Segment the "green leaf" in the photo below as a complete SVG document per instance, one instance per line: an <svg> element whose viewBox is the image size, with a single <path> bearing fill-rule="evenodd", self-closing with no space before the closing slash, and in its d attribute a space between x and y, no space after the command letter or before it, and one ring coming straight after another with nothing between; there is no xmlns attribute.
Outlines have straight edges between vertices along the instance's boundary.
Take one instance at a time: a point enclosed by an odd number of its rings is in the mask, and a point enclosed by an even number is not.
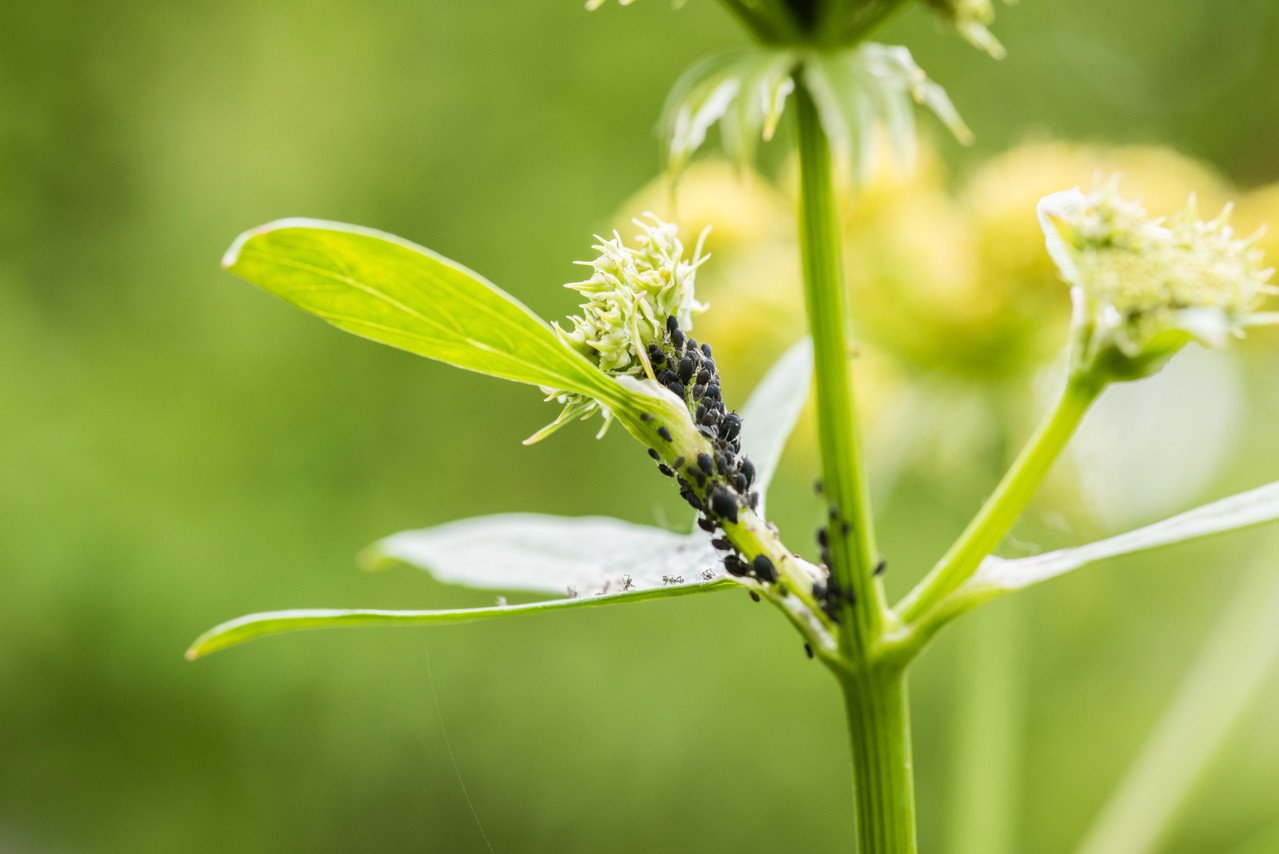
<svg viewBox="0 0 1279 854"><path fill-rule="evenodd" d="M395 236L355 226L304 219L286 219L241 234L229 249L222 263L230 272L348 332L458 367L519 382L574 391L612 404L625 399L620 387L582 356L559 340L550 327L517 300L466 267Z"/></svg>
<svg viewBox="0 0 1279 854"><path fill-rule="evenodd" d="M567 593L588 597L626 590L668 589L674 585L699 584L723 575L723 567L706 536L692 537L607 517L561 517L528 513L481 517L395 534L372 545L361 556L362 565L374 569L400 562L426 570L439 581L486 589L528 591L562 596Z"/></svg>
<svg viewBox="0 0 1279 854"><path fill-rule="evenodd" d="M1092 543L1020 559L987 558L976 572L953 596L959 601L953 604L963 609L1011 591L1027 587L1105 559L1146 551L1217 534L1243 529L1279 520L1279 481L1205 505L1154 524Z"/></svg>
<svg viewBox="0 0 1279 854"><path fill-rule="evenodd" d="M755 485L760 494L759 514L763 515L767 490L778 465L783 450L808 398L813 368L812 340L805 338L790 348L774 365L756 387L742 411L742 449L752 459L756 472Z"/></svg>
<svg viewBox="0 0 1279 854"><path fill-rule="evenodd" d="M720 590L740 589L737 583L727 579L718 579L713 581L589 597L553 600L524 604L468 609L401 611L357 609L345 610L323 609L277 611L248 615L222 624L201 635L186 652L186 659L191 660L260 637L299 630L384 625L428 625L469 622L534 613L594 607L675 597Z"/></svg>

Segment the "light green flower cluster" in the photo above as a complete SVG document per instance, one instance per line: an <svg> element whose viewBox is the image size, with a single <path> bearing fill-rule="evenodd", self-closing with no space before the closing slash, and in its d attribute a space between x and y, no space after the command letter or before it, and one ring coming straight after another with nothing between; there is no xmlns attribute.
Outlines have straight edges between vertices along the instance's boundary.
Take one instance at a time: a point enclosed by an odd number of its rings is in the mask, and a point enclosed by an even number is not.
<svg viewBox="0 0 1279 854"><path fill-rule="evenodd" d="M653 376L647 353L648 345L661 342L666 333L667 318L673 316L683 331L691 329L693 315L707 308L695 299L694 287L696 270L708 258L702 253L706 232L702 233L691 255L687 257L676 226L648 212L641 218L632 221L641 229L634 246L627 246L617 231L607 240L597 235L597 259L579 263L593 269L589 279L565 285L588 298L581 306L582 315L569 318L571 331L555 326L562 339L595 361L603 371L620 374Z"/></svg>
<svg viewBox="0 0 1279 854"><path fill-rule="evenodd" d="M578 263L593 269L590 278L565 285L586 297L579 316L569 317L569 330L557 323L553 325L560 338L597 364L604 371L613 375L655 379L648 352L651 345L662 346L667 334L667 318L674 317L681 331L692 330L692 317L707 308L695 298L696 269L709 257L702 251L709 228L701 233L690 255L678 235L678 226L664 221L652 213L633 220L640 230L633 246L628 246L616 230L610 240L597 235L597 258ZM611 420L610 413L593 400L555 389L546 389L548 401L558 402L566 407L555 421L529 441L539 440L568 422L602 410L605 420L601 436Z"/></svg>
<svg viewBox="0 0 1279 854"><path fill-rule="evenodd" d="M1039 204L1039 214L1050 254L1064 279L1071 285L1075 306L1076 366L1081 369L1101 369L1117 379L1134 379L1157 371L1171 355L1193 339L1209 346L1222 346L1231 335L1241 335L1244 327L1279 322L1279 315L1255 311L1261 301L1276 290L1267 284L1273 270L1263 268L1257 235L1247 239L1237 239L1228 223L1229 208L1212 221L1200 220L1192 200L1182 212L1170 218L1152 218L1140 204L1121 198L1113 181L1086 195L1077 189L1046 196Z"/></svg>

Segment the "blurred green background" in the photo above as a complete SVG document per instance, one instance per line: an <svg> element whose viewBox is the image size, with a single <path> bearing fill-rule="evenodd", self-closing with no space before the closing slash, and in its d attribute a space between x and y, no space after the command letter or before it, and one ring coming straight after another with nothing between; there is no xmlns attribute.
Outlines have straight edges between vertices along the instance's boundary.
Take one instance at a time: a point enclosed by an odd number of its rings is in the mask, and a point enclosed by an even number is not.
<svg viewBox="0 0 1279 854"><path fill-rule="evenodd" d="M851 845L850 782L838 693L781 619L736 594L428 631L366 631L286 636L188 664L180 653L202 629L243 612L295 606L445 607L492 601L406 570L370 576L353 569L354 552L383 534L482 513L529 509L683 524L677 501L620 431L597 443L584 426L528 449L518 442L553 415L532 390L450 370L340 334L219 271L219 254L240 230L288 214L347 220L403 234L475 267L550 318L572 311L571 262L660 167L653 125L670 82L696 56L743 43L727 15L707 0L674 12L661 0L587 14L575 0L465 3L370 1L51 2L0 5L0 852L486 851L475 817L496 851L840 851ZM1273 551L1274 538L1257 532L1084 572L993 608L940 638L913 681L923 849L960 851L962 654L984 621L1014 622L1008 701L1014 851L1066 852L1079 841L1246 571ZM910 8L881 37L908 44L978 133L974 148L939 147L956 176L1029 136L1167 145L1207 162L1244 189L1279 180L1279 7L1269 0L1032 0L1001 10L996 29L1011 55L994 63ZM1279 820L1279 689L1267 687L1245 713L1167 842L1169 852L1225 852ZM918 575L991 485L994 471L971 466L939 478L908 477L881 503L896 586ZM1242 362L1246 408L1202 499L1279 477L1271 426L1279 413L1278 340L1259 335ZM772 497L779 523L801 543L817 518L811 454L795 452ZM1097 533L1081 524L1030 530L1044 547Z"/></svg>

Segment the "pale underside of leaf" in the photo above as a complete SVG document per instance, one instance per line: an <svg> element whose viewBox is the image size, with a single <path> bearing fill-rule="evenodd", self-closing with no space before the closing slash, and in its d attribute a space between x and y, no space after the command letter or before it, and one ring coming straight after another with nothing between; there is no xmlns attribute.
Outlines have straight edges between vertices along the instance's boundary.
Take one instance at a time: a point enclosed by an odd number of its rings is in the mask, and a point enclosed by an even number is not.
<svg viewBox="0 0 1279 854"><path fill-rule="evenodd" d="M925 106L939 118L962 143L970 142L971 134L941 87L927 78L905 47L874 44L864 44L858 48L833 54L815 54L806 59L803 70L803 81L817 106L822 125L840 159L848 165L856 179L865 180L875 166L879 133L883 131L894 157L907 168L913 165L917 149L913 103Z"/></svg>
<svg viewBox="0 0 1279 854"><path fill-rule="evenodd" d="M516 605L432 611L397 611L362 609L320 609L267 612L245 616L219 625L198 638L185 653L189 660L264 636L302 630L383 625L429 625L469 622L527 614L637 602L738 588L738 584L727 579L596 596L552 600Z"/></svg>
<svg viewBox="0 0 1279 854"><path fill-rule="evenodd" d="M970 580L954 594L957 599L982 601L1010 591L1027 587L1105 559L1152 550L1196 539L1251 527L1279 520L1279 483L1272 483L1200 507L1148 526L1085 545L1018 559L987 558Z"/></svg>
<svg viewBox="0 0 1279 854"><path fill-rule="evenodd" d="M770 369L753 391L742 411L742 450L753 462L756 472L756 487L760 494L759 514L763 517L767 490L776 471L787 440L793 431L809 395L813 365L812 342L807 337L790 348Z"/></svg>
<svg viewBox="0 0 1279 854"><path fill-rule="evenodd" d="M742 166L753 160L759 141L770 139L775 131L787 98L794 86L790 74L797 61L790 51L754 49L712 56L692 66L676 83L664 107L659 129L666 146L669 167L677 173L704 143L710 128L719 122L722 142L727 153Z"/></svg>
<svg viewBox="0 0 1279 854"><path fill-rule="evenodd" d="M527 512L473 518L426 529L395 534L372 545L361 558L372 569L395 561L426 569L436 580L485 589L516 590L556 595L594 596L625 590L645 590L706 581L725 573L706 536L693 537L606 517L560 517Z"/></svg>

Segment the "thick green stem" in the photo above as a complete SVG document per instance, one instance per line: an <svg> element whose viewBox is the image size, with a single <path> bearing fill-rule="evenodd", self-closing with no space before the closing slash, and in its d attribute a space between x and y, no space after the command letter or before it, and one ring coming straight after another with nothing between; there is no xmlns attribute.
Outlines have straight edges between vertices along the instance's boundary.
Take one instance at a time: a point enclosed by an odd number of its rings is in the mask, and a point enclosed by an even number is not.
<svg viewBox="0 0 1279 854"><path fill-rule="evenodd" d="M881 633L887 616L882 584L874 572L879 559L875 541L867 481L858 440L851 371L850 324L833 187L830 145L811 97L801 86L796 94L801 181L800 194L800 239L808 321L813 341L818 424L824 489L831 508L826 520L830 575L844 590L852 593L842 610L841 646L852 661L864 659Z"/></svg>
<svg viewBox="0 0 1279 854"><path fill-rule="evenodd" d="M955 543L934 568L897 607L896 611L907 625L911 625L970 577L984 558L990 555L1003 540L1023 511L1104 385L1087 374L1072 374L1056 404L976 516Z"/></svg>
<svg viewBox="0 0 1279 854"><path fill-rule="evenodd" d="M917 851L909 715L906 680L903 670L895 668L887 671L871 671L848 676L842 679L847 712L853 762L857 834L860 854L912 854Z"/></svg>
<svg viewBox="0 0 1279 854"><path fill-rule="evenodd" d="M813 341L818 420L824 489L830 508L825 521L831 580L847 593L840 608L839 645L846 666L835 668L845 695L853 762L856 822L861 854L912 854L916 851L913 784L906 689L903 669L877 660L877 648L890 616L875 568L878 563L867 482L858 441L851 371L850 317L844 281L833 182L830 145L810 96L801 88L796 97L801 178L800 197L800 240L809 325Z"/></svg>

